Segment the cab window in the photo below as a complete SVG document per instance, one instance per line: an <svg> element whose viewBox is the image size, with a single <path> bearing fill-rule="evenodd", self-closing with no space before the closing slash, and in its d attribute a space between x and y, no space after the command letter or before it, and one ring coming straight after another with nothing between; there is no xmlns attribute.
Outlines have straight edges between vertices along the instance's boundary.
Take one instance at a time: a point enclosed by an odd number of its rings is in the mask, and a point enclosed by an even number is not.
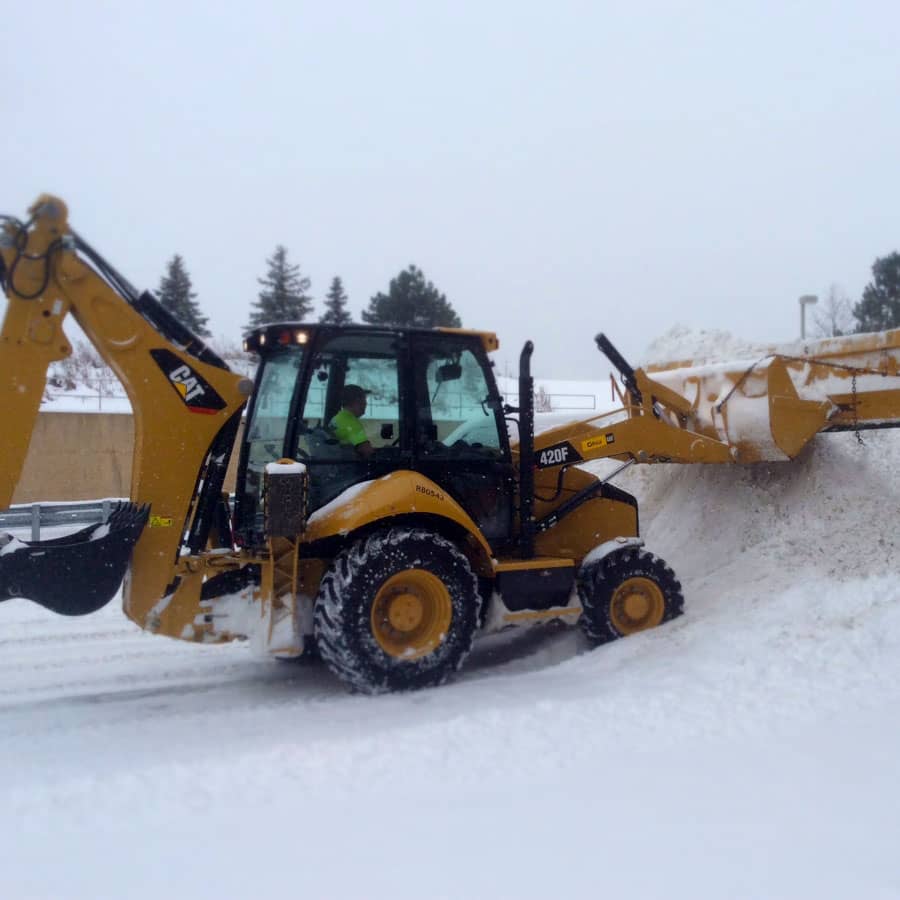
<svg viewBox="0 0 900 900"><path fill-rule="evenodd" d="M451 457L502 458L504 451L500 429L502 422L499 411L499 395L492 394L482 361L468 348L448 349L445 344L420 348L416 365L420 372L416 402L418 419L416 431L417 449L423 454L433 458Z"/></svg>
<svg viewBox="0 0 900 900"><path fill-rule="evenodd" d="M315 508L327 502L348 486L371 476L371 466L379 461L386 462L399 453L401 407L396 339L391 335L369 334L336 335L320 346L312 359L309 386L301 412L295 457L311 465L311 506Z"/></svg>

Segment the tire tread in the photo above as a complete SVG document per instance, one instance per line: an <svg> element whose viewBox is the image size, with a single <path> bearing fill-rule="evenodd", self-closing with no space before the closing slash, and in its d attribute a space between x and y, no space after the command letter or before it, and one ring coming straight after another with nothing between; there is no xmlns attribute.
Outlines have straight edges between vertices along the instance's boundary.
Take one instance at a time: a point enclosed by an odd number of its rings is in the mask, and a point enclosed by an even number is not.
<svg viewBox="0 0 900 900"><path fill-rule="evenodd" d="M442 683L461 666L472 647L480 616L481 598L477 579L466 556L447 538L422 528L391 527L371 534L351 545L336 557L322 579L315 606L314 631L321 656L333 673L357 691L369 694L431 686ZM401 565L396 572L421 560L431 565L423 565L451 586L454 609L452 634L433 653L416 661L398 662L379 650L374 652L363 631L370 633L367 617L378 586L372 581L382 575L380 583L391 574L391 558L410 561L408 566Z"/></svg>
<svg viewBox="0 0 900 900"><path fill-rule="evenodd" d="M609 554L595 563L582 568L578 578L578 590L583 609L580 621L582 629L589 639L598 644L613 641L622 636L611 623L609 612L609 603L616 587L637 570L639 574L651 577L662 590L665 604L661 625L683 615L684 603L682 587L671 567L659 557L641 548L629 547Z"/></svg>

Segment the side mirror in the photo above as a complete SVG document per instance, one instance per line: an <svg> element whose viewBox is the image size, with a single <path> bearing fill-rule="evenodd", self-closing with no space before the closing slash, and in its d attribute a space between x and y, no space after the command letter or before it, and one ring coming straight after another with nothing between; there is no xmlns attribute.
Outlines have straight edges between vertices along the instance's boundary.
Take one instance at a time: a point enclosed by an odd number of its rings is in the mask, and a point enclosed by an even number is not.
<svg viewBox="0 0 900 900"><path fill-rule="evenodd" d="M380 430L380 436L382 440L392 440L394 433L394 427L393 423L382 423Z"/></svg>
<svg viewBox="0 0 900 900"><path fill-rule="evenodd" d="M460 364L448 364L440 365L436 373L437 383L442 384L449 381L459 380L462 375L462 368Z"/></svg>

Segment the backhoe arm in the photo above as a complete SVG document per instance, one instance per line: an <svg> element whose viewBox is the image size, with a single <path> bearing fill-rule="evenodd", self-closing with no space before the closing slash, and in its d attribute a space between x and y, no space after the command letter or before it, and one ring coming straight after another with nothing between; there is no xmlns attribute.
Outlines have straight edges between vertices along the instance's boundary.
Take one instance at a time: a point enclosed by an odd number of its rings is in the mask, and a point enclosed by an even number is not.
<svg viewBox="0 0 900 900"><path fill-rule="evenodd" d="M62 325L70 312L98 352L120 380L133 408L135 435L128 528L138 539L124 593L125 611L141 625L174 580L179 553L200 551L206 540L213 502L218 499L241 412L252 385L227 369L225 363L167 313L150 294L139 294L69 227L65 203L43 195L31 209L27 224L6 217L0 237L3 284L9 302L0 334L0 403L10 416L0 435L0 509L10 504L28 452L50 364L72 353ZM48 595L46 570L53 567L53 552L8 544L0 550L0 596L28 596L28 577L43 580L36 592ZM87 533L82 551L108 534ZM38 556L48 560L41 575L36 574ZM77 576L86 581L98 573L82 571ZM30 596L54 609L47 596ZM89 611L74 601L70 613ZM71 573L71 559L56 581ZM98 597L83 605L97 607Z"/></svg>

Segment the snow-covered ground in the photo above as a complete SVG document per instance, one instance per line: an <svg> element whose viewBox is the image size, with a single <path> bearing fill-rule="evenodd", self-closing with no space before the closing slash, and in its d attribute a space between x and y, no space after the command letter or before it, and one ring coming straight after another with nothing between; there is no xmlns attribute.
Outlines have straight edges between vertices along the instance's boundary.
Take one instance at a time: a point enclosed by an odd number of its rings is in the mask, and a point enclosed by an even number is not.
<svg viewBox="0 0 900 900"><path fill-rule="evenodd" d="M858 447L851 435L821 436L798 463L750 468L648 467L631 469L619 482L640 494L647 544L677 568L687 596L687 614L669 626L590 652L576 630L536 630L482 642L454 684L421 693L371 698L349 696L320 665L255 660L245 646L195 647L144 634L127 622L115 604L90 617L67 621L19 600L0 606L0 882L3 898L194 897L639 897L883 898L900 896L900 606L898 514L900 507L900 432L880 432Z"/></svg>
<svg viewBox="0 0 900 900"><path fill-rule="evenodd" d="M863 447L850 435L821 435L797 462L746 467L634 466L616 480L640 498L642 530L648 546L675 567L684 587L687 615L664 627L591 651L576 629L540 629L482 640L458 678L441 689L375 698L351 696L319 665L257 660L247 646L197 647L141 633L114 603L93 616L68 620L19 600L0 604L0 898L213 898L281 896L312 898L598 898L900 898L900 532L900 431L865 433ZM672 332L651 348L651 359L695 358L714 343L731 355L743 348L721 337Z"/></svg>

